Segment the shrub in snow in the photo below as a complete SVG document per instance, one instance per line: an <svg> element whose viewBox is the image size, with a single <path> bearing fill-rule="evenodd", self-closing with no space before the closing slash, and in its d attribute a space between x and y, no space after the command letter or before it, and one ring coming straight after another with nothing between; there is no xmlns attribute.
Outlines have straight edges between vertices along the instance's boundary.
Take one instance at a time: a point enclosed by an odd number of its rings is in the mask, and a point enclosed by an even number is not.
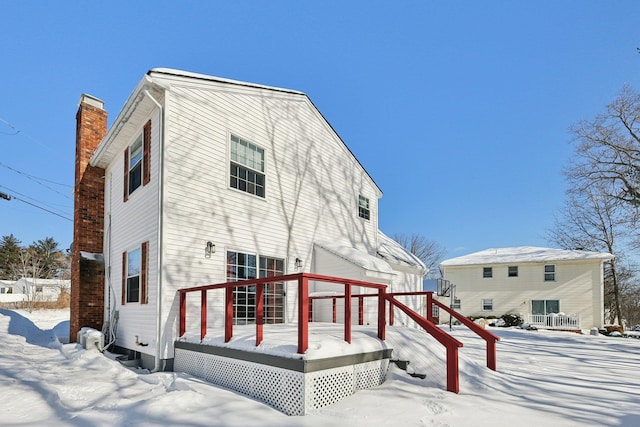
<svg viewBox="0 0 640 427"><path fill-rule="evenodd" d="M523 322L522 318L519 314L515 314L511 313L509 314L505 314L501 316L501 319L505 322L504 326L507 327L516 326L520 326Z"/></svg>

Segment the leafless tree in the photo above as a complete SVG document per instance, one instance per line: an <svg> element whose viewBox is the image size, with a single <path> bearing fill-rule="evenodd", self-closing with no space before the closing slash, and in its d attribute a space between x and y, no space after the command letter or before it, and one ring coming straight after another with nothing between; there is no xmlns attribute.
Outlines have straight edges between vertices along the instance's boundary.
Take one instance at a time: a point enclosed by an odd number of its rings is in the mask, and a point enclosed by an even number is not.
<svg viewBox="0 0 640 427"><path fill-rule="evenodd" d="M447 251L437 242L433 241L422 235L414 233L409 235L407 234L399 233L393 235L392 238L410 252L416 256L429 268L429 272L426 278L436 278L441 276L437 265L442 261Z"/></svg>
<svg viewBox="0 0 640 427"><path fill-rule="evenodd" d="M583 187L587 187L595 183L607 183L610 196L636 207L640 206L640 94L629 86L624 86L616 99L606 107L606 111L591 120L583 120L574 125L571 129L577 143L576 148L576 160L568 170L569 177Z"/></svg>
<svg viewBox="0 0 640 427"><path fill-rule="evenodd" d="M621 322L625 317L622 310L621 291L631 278L622 274L618 266L624 259L625 238L635 222L633 217L629 217L624 201L612 195L611 188L612 183L606 181L594 182L586 186L583 179L572 175L569 170L570 182L570 188L567 193L567 200L564 208L556 219L554 226L549 232L549 240L561 247L568 249L582 249L608 252L614 255L614 259L606 264L604 273L605 281L605 307L608 314L610 323Z"/></svg>
<svg viewBox="0 0 640 427"><path fill-rule="evenodd" d="M33 287L26 282L22 291L25 296L24 304L28 311L31 312L35 306L42 298L42 291L38 292L37 285L37 278L42 277L45 268L44 263L41 258L39 258L34 250L30 248L23 248L20 252L19 259L14 263L11 266L14 276L19 279L28 279L33 280Z"/></svg>

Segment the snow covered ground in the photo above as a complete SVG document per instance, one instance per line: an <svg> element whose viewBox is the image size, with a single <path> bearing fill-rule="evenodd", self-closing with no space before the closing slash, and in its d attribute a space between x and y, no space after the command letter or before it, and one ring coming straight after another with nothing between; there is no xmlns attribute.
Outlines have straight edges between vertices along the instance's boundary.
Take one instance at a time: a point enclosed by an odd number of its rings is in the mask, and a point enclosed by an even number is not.
<svg viewBox="0 0 640 427"><path fill-rule="evenodd" d="M61 344L56 338L68 335L68 311L38 311L30 314L22 311L0 310L0 425L15 426L47 425L64 426L146 426L169 425L192 426L324 426L335 425L368 426L396 425L411 426L640 426L640 340L542 331L525 331L514 329L491 329L503 339L498 344L498 373L485 369L485 343L461 327L451 332L466 345L460 351L460 395L445 392L444 353L425 333L405 328L388 328L388 342L401 352L400 357L410 359L412 370L427 374L426 380L414 379L392 365L385 383L376 389L362 391L336 404L304 417L289 417L265 405L236 393L179 373L144 373L130 370L97 352L83 350L74 344Z"/></svg>

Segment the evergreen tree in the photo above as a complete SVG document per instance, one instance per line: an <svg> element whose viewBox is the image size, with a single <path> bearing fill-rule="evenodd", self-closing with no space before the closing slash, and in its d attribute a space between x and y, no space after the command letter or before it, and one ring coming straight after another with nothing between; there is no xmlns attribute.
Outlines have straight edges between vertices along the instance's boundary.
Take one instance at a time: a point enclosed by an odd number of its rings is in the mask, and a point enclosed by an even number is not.
<svg viewBox="0 0 640 427"><path fill-rule="evenodd" d="M0 279L11 280L15 279L12 266L17 264L20 258L20 254L22 249L20 245L22 243L12 234L4 236L0 239Z"/></svg>

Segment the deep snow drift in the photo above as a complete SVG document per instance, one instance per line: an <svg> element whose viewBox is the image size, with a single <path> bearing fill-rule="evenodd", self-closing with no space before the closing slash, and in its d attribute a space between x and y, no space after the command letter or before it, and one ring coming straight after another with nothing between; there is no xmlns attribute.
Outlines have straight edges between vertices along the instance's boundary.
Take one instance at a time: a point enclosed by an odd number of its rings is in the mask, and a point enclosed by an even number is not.
<svg viewBox="0 0 640 427"><path fill-rule="evenodd" d="M502 339L498 344L498 373L485 369L485 343L463 328L454 328L453 335L465 344L460 353L460 395L445 392L444 352L429 336L417 330L391 327L387 332L388 342L398 350L401 358L411 360L410 368L428 376L425 380L413 378L392 365L384 384L375 389L362 391L336 404L304 417L289 417L265 405L236 393L179 373L148 373L132 371L96 351L86 351L73 344L61 344L57 338L68 335L68 311L39 311L31 314L21 311L0 310L0 424L16 426L38 425L85 426L148 426L167 425L200 426L220 425L229 426L316 426L320 425L385 426L391 425L474 426L552 425L557 426L640 426L640 340L574 334L570 333L493 328Z"/></svg>

